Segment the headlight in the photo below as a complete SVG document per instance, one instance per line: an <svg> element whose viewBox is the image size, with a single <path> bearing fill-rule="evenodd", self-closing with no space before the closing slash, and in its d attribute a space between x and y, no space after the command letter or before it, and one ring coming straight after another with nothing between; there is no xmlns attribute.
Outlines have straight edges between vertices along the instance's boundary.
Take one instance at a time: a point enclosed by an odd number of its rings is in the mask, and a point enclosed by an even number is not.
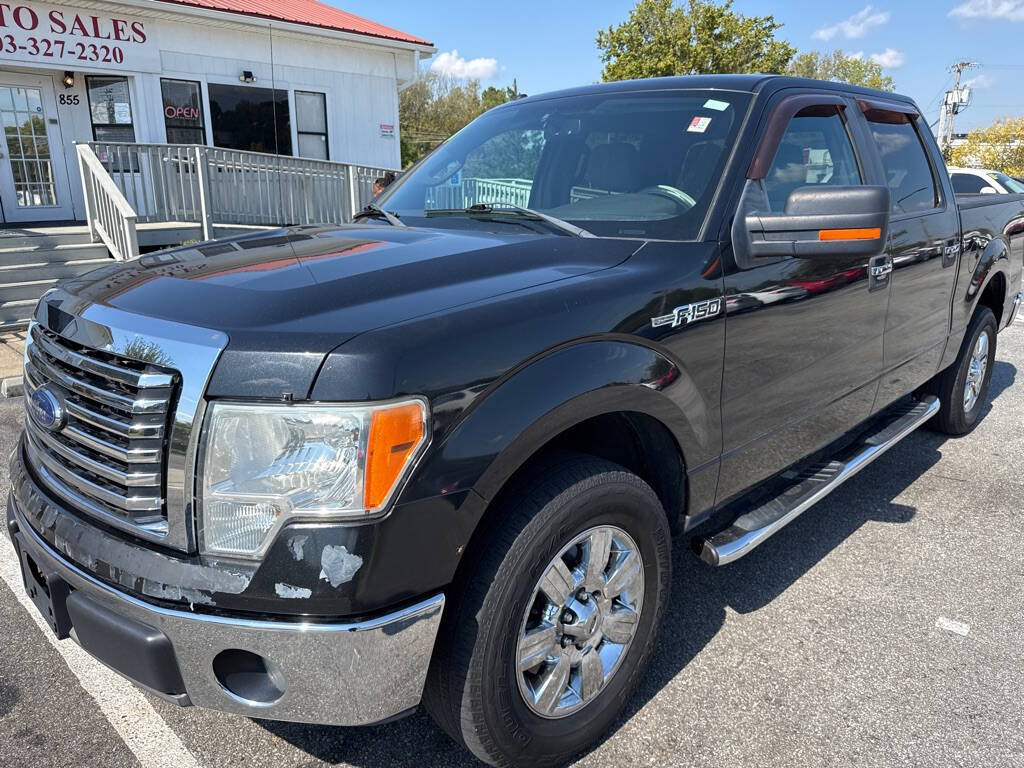
<svg viewBox="0 0 1024 768"><path fill-rule="evenodd" d="M362 520L382 510L426 440L427 407L423 401L413 400L376 406L347 406L323 404L288 405L214 402L208 409L200 451L199 471L201 478L199 500L202 550L206 553L242 557L259 557L269 544L273 534L287 519L296 517Z"/></svg>

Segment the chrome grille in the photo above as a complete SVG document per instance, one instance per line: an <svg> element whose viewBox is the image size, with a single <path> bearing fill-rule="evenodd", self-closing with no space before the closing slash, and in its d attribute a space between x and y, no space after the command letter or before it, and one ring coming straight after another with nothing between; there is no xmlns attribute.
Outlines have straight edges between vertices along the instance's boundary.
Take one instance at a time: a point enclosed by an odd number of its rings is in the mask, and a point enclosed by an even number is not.
<svg viewBox="0 0 1024 768"><path fill-rule="evenodd" d="M66 424L56 432L42 428L30 417L26 418L27 454L32 467L49 491L73 507L129 530L135 529L151 536L167 533L165 448L174 398L179 381L178 373L160 366L83 347L35 324L31 325L25 351L26 404L34 391L44 385L60 395L66 414Z"/></svg>

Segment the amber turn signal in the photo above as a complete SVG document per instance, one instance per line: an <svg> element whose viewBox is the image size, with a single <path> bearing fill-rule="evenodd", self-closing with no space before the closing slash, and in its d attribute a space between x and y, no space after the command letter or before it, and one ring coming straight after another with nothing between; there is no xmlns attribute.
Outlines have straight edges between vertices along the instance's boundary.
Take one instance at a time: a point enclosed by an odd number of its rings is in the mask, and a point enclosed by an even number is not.
<svg viewBox="0 0 1024 768"><path fill-rule="evenodd" d="M866 240L879 239L881 236L881 228L848 228L846 229L834 229L820 230L818 234L819 241L858 240Z"/></svg>
<svg viewBox="0 0 1024 768"><path fill-rule="evenodd" d="M387 501L397 481L425 438L425 411L420 403L408 403L389 408L384 408L373 413L369 434L364 482L364 503L368 512L377 509Z"/></svg>

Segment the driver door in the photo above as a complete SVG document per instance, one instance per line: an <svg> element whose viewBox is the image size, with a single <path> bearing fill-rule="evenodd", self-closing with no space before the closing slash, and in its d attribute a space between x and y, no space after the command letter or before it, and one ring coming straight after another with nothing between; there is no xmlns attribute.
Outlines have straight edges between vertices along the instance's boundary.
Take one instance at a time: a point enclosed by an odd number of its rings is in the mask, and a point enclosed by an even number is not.
<svg viewBox="0 0 1024 768"><path fill-rule="evenodd" d="M839 255L811 258L784 256L741 263L739 258L725 259L726 337L723 384L723 459L716 503L722 503L827 444L870 416L883 363L882 343L889 290L888 281L868 278L872 255ZM864 166L853 137L860 134L846 112L854 107L843 98L799 95L780 99L766 122L758 155L748 174L747 190L757 191L764 200L755 210L781 214L794 190L823 186L856 187L869 184L874 172ZM777 147L773 155L766 150L766 142Z"/></svg>

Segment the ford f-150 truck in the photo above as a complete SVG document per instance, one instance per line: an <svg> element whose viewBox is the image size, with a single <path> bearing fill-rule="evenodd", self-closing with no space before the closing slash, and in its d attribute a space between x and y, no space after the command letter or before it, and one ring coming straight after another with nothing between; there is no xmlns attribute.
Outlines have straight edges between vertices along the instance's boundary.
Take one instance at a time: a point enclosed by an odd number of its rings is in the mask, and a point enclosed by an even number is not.
<svg viewBox="0 0 1024 768"><path fill-rule="evenodd" d="M7 525L19 553L27 592L55 631L144 688L172 701L262 718L346 725L382 722L424 704L442 728L479 757L494 764L542 766L569 758L608 733L651 657L669 593L673 541L717 567L739 559L920 425L963 436L984 416L997 338L1018 311L1024 255L1024 201L1018 196L979 197L958 206L936 143L913 101L893 94L787 77L745 75L670 78L600 85L519 100L489 111L435 150L347 225L289 228L144 255L65 282L40 300L25 348L26 430L12 459Z"/></svg>

